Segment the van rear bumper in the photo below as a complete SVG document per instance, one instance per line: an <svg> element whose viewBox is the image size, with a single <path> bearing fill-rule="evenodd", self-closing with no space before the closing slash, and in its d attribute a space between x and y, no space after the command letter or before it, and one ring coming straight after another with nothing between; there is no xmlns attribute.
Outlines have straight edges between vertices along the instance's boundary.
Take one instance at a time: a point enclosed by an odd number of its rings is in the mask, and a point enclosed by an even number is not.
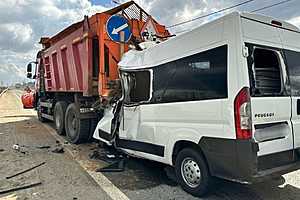
<svg viewBox="0 0 300 200"><path fill-rule="evenodd" d="M239 140L231 139L213 138L205 137L200 140L199 144L207 161L211 175L217 177L242 183L249 183L260 182L275 176L278 176L300 169L300 161L298 158L298 154L293 150L258 157L257 153L259 150L258 144L251 140Z"/></svg>

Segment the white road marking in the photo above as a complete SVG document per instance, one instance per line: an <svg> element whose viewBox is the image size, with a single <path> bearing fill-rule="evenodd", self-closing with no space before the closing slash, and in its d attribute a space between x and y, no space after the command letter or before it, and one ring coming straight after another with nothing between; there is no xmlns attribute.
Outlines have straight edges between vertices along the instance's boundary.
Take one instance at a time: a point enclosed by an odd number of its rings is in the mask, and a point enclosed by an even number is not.
<svg viewBox="0 0 300 200"><path fill-rule="evenodd" d="M8 88L4 90L0 93L0 98L8 89Z"/></svg>

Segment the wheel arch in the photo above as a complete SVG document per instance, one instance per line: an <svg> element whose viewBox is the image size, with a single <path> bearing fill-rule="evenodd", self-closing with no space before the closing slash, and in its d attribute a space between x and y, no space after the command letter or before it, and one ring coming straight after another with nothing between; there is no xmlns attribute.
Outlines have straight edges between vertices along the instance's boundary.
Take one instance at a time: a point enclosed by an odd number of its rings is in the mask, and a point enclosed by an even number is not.
<svg viewBox="0 0 300 200"><path fill-rule="evenodd" d="M200 145L199 144L189 140L178 140L174 145L172 153L172 165L174 166L176 160L176 156L177 156L179 152L185 148L190 148L195 150L200 153L207 165L210 172L209 164L207 159Z"/></svg>

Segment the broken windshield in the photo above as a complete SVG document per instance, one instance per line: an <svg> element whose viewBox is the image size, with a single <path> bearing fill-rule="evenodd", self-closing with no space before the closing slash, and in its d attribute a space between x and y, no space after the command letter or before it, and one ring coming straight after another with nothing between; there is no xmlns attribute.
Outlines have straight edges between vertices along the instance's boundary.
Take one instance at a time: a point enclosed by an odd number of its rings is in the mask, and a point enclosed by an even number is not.
<svg viewBox="0 0 300 200"><path fill-rule="evenodd" d="M144 102L149 101L150 97L151 84L150 81L150 72L148 71L136 71L134 72L127 72L123 73L122 77L124 94L124 102L127 104L131 104Z"/></svg>

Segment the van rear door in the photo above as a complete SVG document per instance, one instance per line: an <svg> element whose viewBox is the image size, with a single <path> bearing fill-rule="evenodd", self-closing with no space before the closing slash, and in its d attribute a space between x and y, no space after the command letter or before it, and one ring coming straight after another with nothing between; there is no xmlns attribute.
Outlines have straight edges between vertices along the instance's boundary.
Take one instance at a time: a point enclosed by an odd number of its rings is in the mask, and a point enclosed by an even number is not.
<svg viewBox="0 0 300 200"><path fill-rule="evenodd" d="M251 54L248 58L248 66L250 82L251 99L252 119L254 127L253 135L255 140L259 145L259 149L258 156L262 156L291 150L294 148L293 141L293 135L291 121L291 99L286 88L287 80L286 68L281 49L280 49L253 44L247 44Z"/></svg>
<svg viewBox="0 0 300 200"><path fill-rule="evenodd" d="M293 160L294 141L291 120L291 98L288 92L287 84L288 82L281 41L279 28L271 25L247 18L242 18L243 39L249 51L249 55L247 59L250 86L253 129L253 139L257 142L259 147L258 156L258 170L262 170L282 165L287 164Z"/></svg>
<svg viewBox="0 0 300 200"><path fill-rule="evenodd" d="M290 86L292 103L292 120L294 137L295 149L299 148L300 146L300 33L295 31L281 29L280 35L283 43L283 50L287 67L288 74L290 82Z"/></svg>

